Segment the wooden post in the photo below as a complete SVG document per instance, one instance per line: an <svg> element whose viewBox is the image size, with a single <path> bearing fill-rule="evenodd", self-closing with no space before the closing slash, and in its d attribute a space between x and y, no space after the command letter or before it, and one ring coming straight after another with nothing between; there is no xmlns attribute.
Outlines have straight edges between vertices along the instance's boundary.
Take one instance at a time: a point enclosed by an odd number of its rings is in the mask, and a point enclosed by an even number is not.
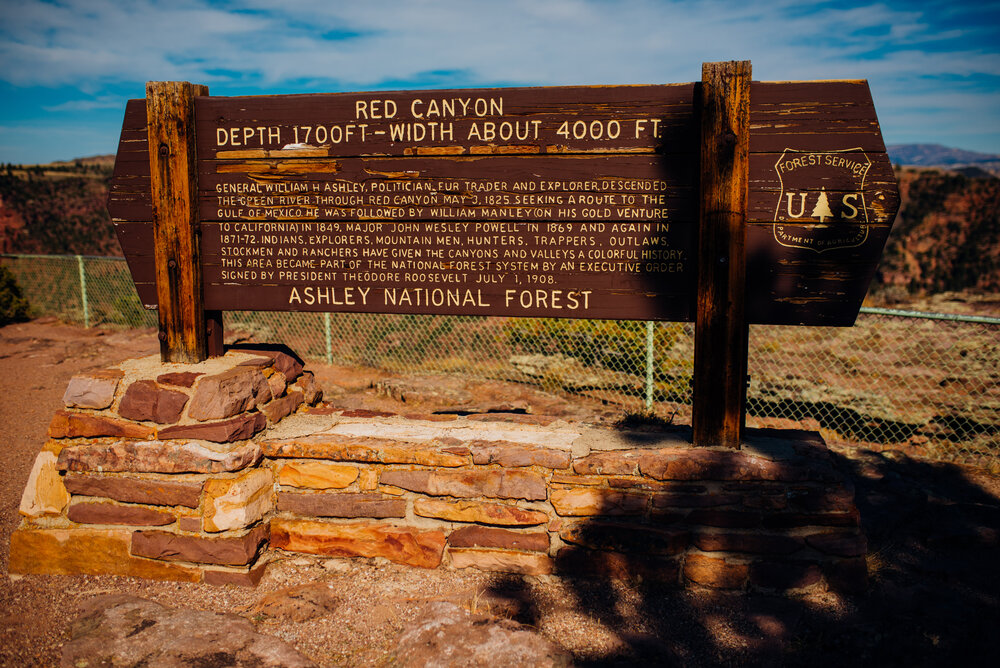
<svg viewBox="0 0 1000 668"><path fill-rule="evenodd" d="M199 362L211 355L222 355L221 312L204 312L200 255L200 233L197 209L197 168L194 129L194 97L208 95L208 87L182 82L147 82L147 130L150 166L154 240L154 258L158 304L160 350L162 362Z"/></svg>
<svg viewBox="0 0 1000 668"><path fill-rule="evenodd" d="M740 448L745 413L748 331L745 310L746 259L745 255L748 190L749 114L751 67L749 60L704 64L700 87L701 149L698 266L694 363L693 440L696 446L719 445Z"/></svg>

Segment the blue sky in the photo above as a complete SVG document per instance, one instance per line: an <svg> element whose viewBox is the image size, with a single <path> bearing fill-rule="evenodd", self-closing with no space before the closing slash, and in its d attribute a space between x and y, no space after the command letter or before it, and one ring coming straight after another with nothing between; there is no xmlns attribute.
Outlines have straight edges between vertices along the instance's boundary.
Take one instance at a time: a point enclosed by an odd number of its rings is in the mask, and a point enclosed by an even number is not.
<svg viewBox="0 0 1000 668"><path fill-rule="evenodd" d="M208 85L214 96L427 88L687 82L700 78L701 62L749 58L758 80L869 79L886 143L934 143L1000 154L1000 2L808 2L785 0L631 1L587 0L415 0L411 1L265 0L0 0L0 162L33 163L115 152L126 99L143 97L146 80L184 80Z"/></svg>

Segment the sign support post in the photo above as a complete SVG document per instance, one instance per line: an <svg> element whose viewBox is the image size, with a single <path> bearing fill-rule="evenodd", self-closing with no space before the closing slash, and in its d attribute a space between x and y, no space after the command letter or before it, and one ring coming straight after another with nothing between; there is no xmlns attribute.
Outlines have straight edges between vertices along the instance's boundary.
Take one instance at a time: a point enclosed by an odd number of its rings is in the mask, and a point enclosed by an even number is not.
<svg viewBox="0 0 1000 668"><path fill-rule="evenodd" d="M194 96L208 96L207 87L186 82L147 82L147 130L151 185L155 272L157 291L161 361L194 363L222 353L222 324L221 311L206 312L204 308L197 196L197 167L195 133Z"/></svg>
<svg viewBox="0 0 1000 668"><path fill-rule="evenodd" d="M746 284L746 227L748 203L749 157L749 107L751 65L748 60L704 64L700 86L701 122L699 227L693 398L693 441L696 446L719 445L739 449L745 420L748 329L745 306Z"/></svg>

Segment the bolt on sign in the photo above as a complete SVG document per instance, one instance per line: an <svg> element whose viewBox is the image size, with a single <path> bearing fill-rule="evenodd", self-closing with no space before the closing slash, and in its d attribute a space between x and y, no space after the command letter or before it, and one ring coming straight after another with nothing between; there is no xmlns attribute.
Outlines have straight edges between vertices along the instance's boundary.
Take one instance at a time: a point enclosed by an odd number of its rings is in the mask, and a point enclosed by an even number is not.
<svg viewBox="0 0 1000 668"><path fill-rule="evenodd" d="M204 309L330 311L671 320L693 321L698 239L699 120L695 102L697 84L529 88L193 98L197 186L193 205L199 232ZM749 182L746 246L746 313L750 323L852 325L872 277L898 206L898 192L866 81L828 82L753 82L750 91ZM127 104L108 208L143 304L156 307L146 99Z"/></svg>

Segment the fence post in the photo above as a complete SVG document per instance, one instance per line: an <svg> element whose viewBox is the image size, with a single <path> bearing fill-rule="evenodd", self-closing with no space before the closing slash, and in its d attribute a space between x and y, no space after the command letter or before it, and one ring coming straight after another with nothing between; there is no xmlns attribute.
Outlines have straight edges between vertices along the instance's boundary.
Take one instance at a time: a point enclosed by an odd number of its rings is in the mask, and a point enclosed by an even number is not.
<svg viewBox="0 0 1000 668"><path fill-rule="evenodd" d="M89 328L90 324L86 277L85 272L85 264L82 255L76 255L77 262L78 266L83 316L85 328Z"/></svg>
<svg viewBox="0 0 1000 668"><path fill-rule="evenodd" d="M700 188L698 260L692 420L694 445L740 448L745 415L748 332L745 309L745 285L746 263L745 250L749 171L749 114L751 67L749 60L719 63L704 63L699 91L701 122Z"/></svg>
<svg viewBox="0 0 1000 668"><path fill-rule="evenodd" d="M324 327L326 351L326 361L328 365L332 364L332 347L331 324L331 316L328 312L324 314Z"/></svg>
<svg viewBox="0 0 1000 668"><path fill-rule="evenodd" d="M654 355L654 321L646 321L646 375L645 398L645 407L647 412L652 412L653 400L653 377Z"/></svg>

